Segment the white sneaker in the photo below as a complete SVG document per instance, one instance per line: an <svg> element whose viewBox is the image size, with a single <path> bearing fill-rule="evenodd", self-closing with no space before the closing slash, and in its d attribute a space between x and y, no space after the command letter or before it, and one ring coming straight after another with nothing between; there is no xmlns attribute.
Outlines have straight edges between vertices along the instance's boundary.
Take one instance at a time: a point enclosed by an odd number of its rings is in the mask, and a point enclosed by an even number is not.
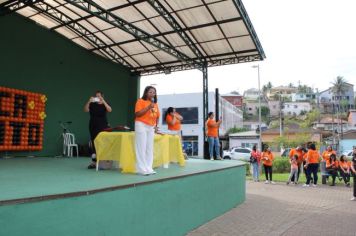
<svg viewBox="0 0 356 236"><path fill-rule="evenodd" d="M317 185L315 184L311 185L314 187L317 187Z"/></svg>
<svg viewBox="0 0 356 236"><path fill-rule="evenodd" d="M356 200L356 198L354 197L353 197L349 200L354 201Z"/></svg>
<svg viewBox="0 0 356 236"><path fill-rule="evenodd" d="M309 187L311 185L307 184L303 184L302 187Z"/></svg>
<svg viewBox="0 0 356 236"><path fill-rule="evenodd" d="M271 184L275 184L275 182L274 181L270 181Z"/></svg>
<svg viewBox="0 0 356 236"><path fill-rule="evenodd" d="M213 159L215 158L210 158L211 161L215 160Z"/></svg>
<svg viewBox="0 0 356 236"><path fill-rule="evenodd" d="M267 180L266 179L265 184L269 184L269 181Z"/></svg>

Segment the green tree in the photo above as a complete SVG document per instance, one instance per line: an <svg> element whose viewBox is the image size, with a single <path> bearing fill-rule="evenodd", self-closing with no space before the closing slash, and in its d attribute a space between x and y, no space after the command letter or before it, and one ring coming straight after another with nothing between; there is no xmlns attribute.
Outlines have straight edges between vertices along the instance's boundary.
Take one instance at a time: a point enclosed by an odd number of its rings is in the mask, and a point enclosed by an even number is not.
<svg viewBox="0 0 356 236"><path fill-rule="evenodd" d="M302 128L308 128L312 126L313 122L317 121L320 115L320 112L317 110L313 110L306 114L306 116L307 116L305 120L301 125Z"/></svg>
<svg viewBox="0 0 356 236"><path fill-rule="evenodd" d="M261 106L261 116L263 117L267 117L270 113L269 107L263 106ZM259 114L259 109L257 106L257 117Z"/></svg>
<svg viewBox="0 0 356 236"><path fill-rule="evenodd" d="M228 134L234 133L238 133L248 131L248 129L246 128L239 128L234 126L234 127L229 129L227 133Z"/></svg>

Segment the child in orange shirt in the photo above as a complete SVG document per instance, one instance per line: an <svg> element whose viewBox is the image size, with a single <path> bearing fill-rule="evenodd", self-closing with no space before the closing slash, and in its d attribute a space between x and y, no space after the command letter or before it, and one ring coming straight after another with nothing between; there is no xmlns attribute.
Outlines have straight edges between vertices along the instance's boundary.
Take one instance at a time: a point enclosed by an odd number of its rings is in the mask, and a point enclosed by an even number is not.
<svg viewBox="0 0 356 236"><path fill-rule="evenodd" d="M288 181L287 180L287 185L289 184L293 176L294 178L294 182L291 183L297 184L298 168L298 154L295 154L292 158L291 160L290 158L291 170L290 175Z"/></svg>

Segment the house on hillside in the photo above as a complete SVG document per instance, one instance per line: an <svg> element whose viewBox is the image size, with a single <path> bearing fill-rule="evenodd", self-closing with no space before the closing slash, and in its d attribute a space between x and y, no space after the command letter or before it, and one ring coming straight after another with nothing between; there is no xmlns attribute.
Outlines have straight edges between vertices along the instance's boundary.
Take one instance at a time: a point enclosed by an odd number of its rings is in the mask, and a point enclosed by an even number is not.
<svg viewBox="0 0 356 236"><path fill-rule="evenodd" d="M245 132L241 132L237 133L229 134L229 148L236 147L244 147L251 148L255 145L258 146L258 149L261 150L259 147L259 133L258 133L255 131L249 131Z"/></svg>
<svg viewBox="0 0 356 236"><path fill-rule="evenodd" d="M328 131L333 132L331 131L336 131L339 133L340 133L342 129L343 132L348 130L348 122L344 120L330 117L326 117L324 118L323 118L319 121L313 122L313 129L318 129L322 131ZM341 126L342 123L342 128Z"/></svg>
<svg viewBox="0 0 356 236"><path fill-rule="evenodd" d="M232 104L236 107L240 109L242 109L243 105L243 96L238 94L231 93L229 94L225 94L220 96Z"/></svg>
<svg viewBox="0 0 356 236"><path fill-rule="evenodd" d="M246 90L243 95L244 99L251 100L258 100L259 94L259 90L254 88L252 88L247 90Z"/></svg>
<svg viewBox="0 0 356 236"><path fill-rule="evenodd" d="M285 102L282 106L282 113L287 116L295 116L299 115L303 112L306 112L304 113L311 111L312 108L309 102Z"/></svg>
<svg viewBox="0 0 356 236"><path fill-rule="evenodd" d="M347 91L343 94L339 95L332 92L332 88L330 86L330 88L319 93L319 103L320 111L323 113L334 113L338 111L339 110L344 110L348 111L350 109L354 109L355 107L354 90L354 85L349 83L346 83L347 87ZM343 107L339 107L339 102L343 103L347 103L345 104L341 104L341 106L346 105Z"/></svg>
<svg viewBox="0 0 356 236"><path fill-rule="evenodd" d="M353 109L349 110L347 117L348 119L348 123L349 129L356 130L356 109Z"/></svg>
<svg viewBox="0 0 356 236"><path fill-rule="evenodd" d="M308 135L309 137L309 141L314 142L321 142L322 140L322 135L321 131L317 130L308 129L308 128L304 129L300 128L291 128L293 127L286 129L283 131L283 136L287 138L289 140L293 140L297 139L301 136L304 135ZM275 143L274 143L277 138L280 137L280 129L278 128L273 128L264 131L263 130L261 135L262 143L267 143L271 145L273 147Z"/></svg>

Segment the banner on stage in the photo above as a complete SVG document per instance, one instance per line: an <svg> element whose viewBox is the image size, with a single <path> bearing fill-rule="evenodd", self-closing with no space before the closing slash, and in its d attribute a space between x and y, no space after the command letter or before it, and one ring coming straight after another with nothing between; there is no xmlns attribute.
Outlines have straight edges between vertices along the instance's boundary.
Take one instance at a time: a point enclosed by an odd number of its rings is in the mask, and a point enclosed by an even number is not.
<svg viewBox="0 0 356 236"><path fill-rule="evenodd" d="M43 139L44 121L46 117L45 106L47 99L44 94L37 93L21 90L3 87L0 86L0 151L21 151L42 150Z"/></svg>

